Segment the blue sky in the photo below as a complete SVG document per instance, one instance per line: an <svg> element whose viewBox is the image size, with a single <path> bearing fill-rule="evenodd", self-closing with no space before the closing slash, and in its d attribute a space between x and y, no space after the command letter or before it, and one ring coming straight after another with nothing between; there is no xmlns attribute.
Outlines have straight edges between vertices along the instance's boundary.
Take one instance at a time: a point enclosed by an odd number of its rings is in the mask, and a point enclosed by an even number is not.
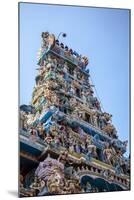
<svg viewBox="0 0 134 200"><path fill-rule="evenodd" d="M67 37L60 40L79 53L88 57L90 64L89 63L90 74L105 111L111 113L113 116L113 122L117 129L119 136L122 140L129 139L129 11L127 10L114 9L94 8L59 6L40 4L20 3L20 104L29 104L31 100L31 96L35 81L37 62L37 53L41 43L41 38L40 36L42 31L48 31L55 34L57 36L61 31L67 33Z"/></svg>

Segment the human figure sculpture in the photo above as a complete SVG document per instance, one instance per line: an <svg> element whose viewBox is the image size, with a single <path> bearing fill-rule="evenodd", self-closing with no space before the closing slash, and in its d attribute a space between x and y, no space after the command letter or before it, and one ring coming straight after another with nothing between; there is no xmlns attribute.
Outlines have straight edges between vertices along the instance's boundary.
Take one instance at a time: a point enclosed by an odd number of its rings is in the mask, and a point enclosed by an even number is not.
<svg viewBox="0 0 134 200"><path fill-rule="evenodd" d="M75 95L75 90L73 85L72 84L69 91L71 95Z"/></svg>
<svg viewBox="0 0 134 200"><path fill-rule="evenodd" d="M62 152L61 151L60 157L59 155L58 161L62 162L64 165L64 169L65 175L70 176L73 174L73 167L69 165L72 165L72 163L69 158L68 151L66 150Z"/></svg>
<svg viewBox="0 0 134 200"><path fill-rule="evenodd" d="M21 111L20 114L20 129L24 129L24 124L26 123L27 119L26 115L24 111Z"/></svg>
<svg viewBox="0 0 134 200"><path fill-rule="evenodd" d="M41 186L41 185L37 176L35 176L34 179L35 180L31 183L30 188L35 191L36 195L39 193Z"/></svg>
<svg viewBox="0 0 134 200"><path fill-rule="evenodd" d="M38 134L37 135L37 130L33 127L31 127L30 130L30 135L29 139L33 142L36 142Z"/></svg>
<svg viewBox="0 0 134 200"><path fill-rule="evenodd" d="M38 134L41 139L44 140L45 136L45 132L43 126L43 124L39 123L37 126Z"/></svg>
<svg viewBox="0 0 134 200"><path fill-rule="evenodd" d="M49 34L49 32L42 32L42 36L41 34L42 38L42 47L45 48L49 49L55 45L55 38L54 34Z"/></svg>
<svg viewBox="0 0 134 200"><path fill-rule="evenodd" d="M110 149L109 144L107 144L105 150L104 148L103 153L105 157L106 162L111 165L112 165L111 161L112 157L112 152L113 154L111 147Z"/></svg>
<svg viewBox="0 0 134 200"><path fill-rule="evenodd" d="M95 127L98 127L98 117L96 112L95 112L92 117L93 123Z"/></svg>
<svg viewBox="0 0 134 200"><path fill-rule="evenodd" d="M34 120L34 117L35 115L31 113L30 113L26 116L25 120L27 117L26 123L29 125L31 125Z"/></svg>
<svg viewBox="0 0 134 200"><path fill-rule="evenodd" d="M70 100L70 105L73 107L75 107L77 103L76 99L72 97Z"/></svg>
<svg viewBox="0 0 134 200"><path fill-rule="evenodd" d="M86 94L83 90L81 94L82 95L82 99L86 105L87 100L86 95Z"/></svg>
<svg viewBox="0 0 134 200"><path fill-rule="evenodd" d="M112 122L112 118L111 120L112 116L112 115L108 113L104 112L103 114L105 118L106 122Z"/></svg>
<svg viewBox="0 0 134 200"><path fill-rule="evenodd" d="M123 144L125 148L126 149L128 145L128 140L125 140L123 143Z"/></svg>
<svg viewBox="0 0 134 200"><path fill-rule="evenodd" d="M97 158L97 150L96 152L97 149L95 145L93 144L92 144L91 140L87 147L88 151L88 155L90 156L94 156L92 157Z"/></svg>
<svg viewBox="0 0 134 200"><path fill-rule="evenodd" d="M41 37L42 35L42 47L46 47L48 44L47 39L49 35L49 32L42 32Z"/></svg>
<svg viewBox="0 0 134 200"><path fill-rule="evenodd" d="M117 132L115 128L112 124L108 123L107 125L103 127L103 131L107 133L110 137L115 138L117 138Z"/></svg>

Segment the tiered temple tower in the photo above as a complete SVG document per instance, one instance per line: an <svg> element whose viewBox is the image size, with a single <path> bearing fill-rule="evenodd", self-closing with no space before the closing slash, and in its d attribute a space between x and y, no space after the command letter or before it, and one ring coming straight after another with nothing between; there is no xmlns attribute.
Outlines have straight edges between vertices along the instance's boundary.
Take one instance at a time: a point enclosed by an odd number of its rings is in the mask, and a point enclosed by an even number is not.
<svg viewBox="0 0 134 200"><path fill-rule="evenodd" d="M36 83L33 92L31 105L24 105L20 106L20 192L20 196L38 196L58 194L66 194L92 192L113 191L129 190L130 184L130 169L129 158L124 157L127 145L127 141L123 142L119 140L117 131L112 122L112 115L102 111L101 105L94 93L94 86L91 84L89 70L86 68L88 64L88 58L81 55L69 47L58 41L54 35L47 32L42 32L42 45L39 53L38 66L38 73L35 79Z"/></svg>

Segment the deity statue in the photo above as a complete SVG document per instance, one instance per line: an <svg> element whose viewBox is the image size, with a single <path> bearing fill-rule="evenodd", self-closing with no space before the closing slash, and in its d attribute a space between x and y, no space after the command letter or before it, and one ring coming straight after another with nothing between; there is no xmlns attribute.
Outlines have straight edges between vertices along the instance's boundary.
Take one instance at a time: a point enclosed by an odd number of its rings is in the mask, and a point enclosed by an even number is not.
<svg viewBox="0 0 134 200"><path fill-rule="evenodd" d="M27 116L25 112L23 111L21 111L20 114L20 129L24 129L24 124L25 124L27 120Z"/></svg>
<svg viewBox="0 0 134 200"><path fill-rule="evenodd" d="M111 161L112 157L113 153L112 155L113 152L111 148L110 148L108 144L107 143L105 150L104 148L103 153L105 157L107 163L111 165L112 165Z"/></svg>
<svg viewBox="0 0 134 200"><path fill-rule="evenodd" d="M112 118L111 120L112 116L112 115L108 113L104 112L103 114L105 118L106 121L108 122L112 122Z"/></svg>
<svg viewBox="0 0 134 200"><path fill-rule="evenodd" d="M98 117L96 112L95 112L92 117L93 123L95 127L98 127Z"/></svg>
<svg viewBox="0 0 134 200"><path fill-rule="evenodd" d="M41 185L37 176L36 177L35 175L34 180L31 184L30 187L34 192L36 195L40 192Z"/></svg>
<svg viewBox="0 0 134 200"><path fill-rule="evenodd" d="M55 38L54 34L49 34L49 32L42 32L42 45L43 49L44 47L49 49L50 48L54 46L55 44Z"/></svg>
<svg viewBox="0 0 134 200"><path fill-rule="evenodd" d="M110 137L116 138L117 136L117 132L115 128L112 124L108 123L107 124L107 125L103 127L103 131L107 133Z"/></svg>

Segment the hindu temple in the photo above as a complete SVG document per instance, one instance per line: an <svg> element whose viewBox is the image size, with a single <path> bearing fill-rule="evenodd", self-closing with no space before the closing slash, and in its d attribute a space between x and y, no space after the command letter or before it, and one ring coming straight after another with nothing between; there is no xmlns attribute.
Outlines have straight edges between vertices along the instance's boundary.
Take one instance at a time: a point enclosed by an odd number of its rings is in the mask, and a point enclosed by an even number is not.
<svg viewBox="0 0 134 200"><path fill-rule="evenodd" d="M112 114L103 111L100 101L95 94L94 87L91 81L89 67L89 59L73 49L62 43L59 38L48 32L42 32L41 37L41 47L38 53L37 72L35 79L35 85L33 89L31 105L20 105L20 112L19 136L20 142L20 168L19 193L20 197L44 196L49 195L66 194L87 193L130 190L130 158L124 155L127 150L128 141L121 141L118 136L118 132L112 121ZM66 33L62 33L62 37L66 37Z"/></svg>

